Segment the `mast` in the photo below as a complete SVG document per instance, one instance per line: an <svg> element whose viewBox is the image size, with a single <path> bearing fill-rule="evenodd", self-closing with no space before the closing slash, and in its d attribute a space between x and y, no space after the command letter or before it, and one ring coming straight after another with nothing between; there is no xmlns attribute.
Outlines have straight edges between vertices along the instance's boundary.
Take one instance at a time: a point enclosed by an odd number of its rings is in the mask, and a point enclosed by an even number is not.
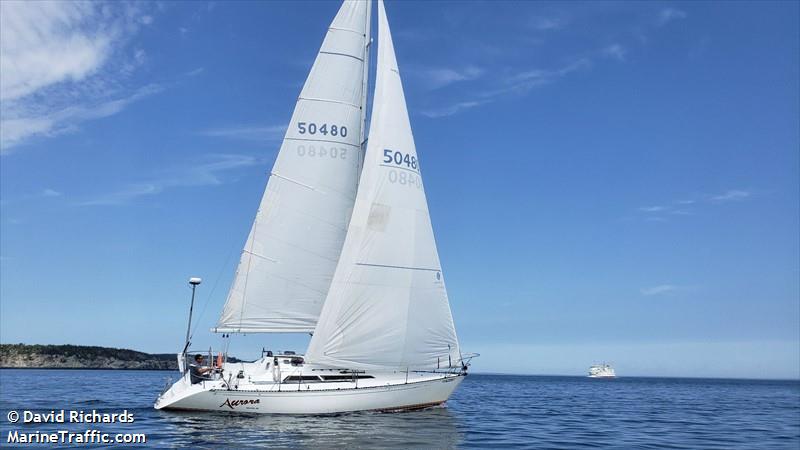
<svg viewBox="0 0 800 450"><path fill-rule="evenodd" d="M362 88L361 111L362 116L361 121L362 124L360 137L361 145L359 156L359 175L363 164L364 156L366 149L366 132L367 106L369 87L369 58L372 40L371 35L371 10L372 0L367 0L366 15L366 23L364 39L365 41L364 49L363 80ZM357 189L360 176L356 178L356 189Z"/></svg>

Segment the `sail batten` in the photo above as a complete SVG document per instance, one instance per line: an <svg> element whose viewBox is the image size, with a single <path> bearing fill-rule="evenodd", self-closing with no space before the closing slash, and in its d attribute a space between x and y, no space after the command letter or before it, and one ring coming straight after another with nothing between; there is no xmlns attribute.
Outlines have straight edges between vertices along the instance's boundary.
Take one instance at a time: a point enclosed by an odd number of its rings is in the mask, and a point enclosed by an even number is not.
<svg viewBox="0 0 800 450"><path fill-rule="evenodd" d="M365 369L436 369L460 361L458 344L428 210L422 177L383 1L378 0L378 63L369 135L352 217L336 271L306 355L308 361L325 366Z"/></svg>
<svg viewBox="0 0 800 450"><path fill-rule="evenodd" d="M363 78L366 57L370 2L345 0L328 30L300 94L239 262L238 268L217 326L212 332L310 332L314 330L339 257L354 203L359 173L361 142L363 138L363 104L366 86Z"/></svg>
<svg viewBox="0 0 800 450"><path fill-rule="evenodd" d="M308 97L300 97L299 100L313 101L320 102L333 103L346 105L351 107L360 109L360 106L355 104L344 101L341 101L329 99L316 98ZM342 143L345 144L347 143Z"/></svg>

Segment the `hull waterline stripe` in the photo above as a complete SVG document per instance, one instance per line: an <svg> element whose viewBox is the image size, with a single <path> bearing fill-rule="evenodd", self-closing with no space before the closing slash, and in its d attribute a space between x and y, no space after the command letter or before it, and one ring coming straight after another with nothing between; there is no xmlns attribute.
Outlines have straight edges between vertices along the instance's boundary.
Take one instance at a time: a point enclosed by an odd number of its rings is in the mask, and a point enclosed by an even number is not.
<svg viewBox="0 0 800 450"><path fill-rule="evenodd" d="M374 412L391 412L412 411L430 408L442 405L447 401L443 401L441 402L434 402L403 406L401 407L394 407L378 409L368 410Z"/></svg>
<svg viewBox="0 0 800 450"><path fill-rule="evenodd" d="M377 409L359 410L351 410L338 412L320 413L271 413L274 414L307 415L315 416L322 415L330 415L346 413L369 412L397 412L421 410L424 409L431 408L445 404L446 400L444 401L410 405ZM189 408L165 406L165 407L160 408L164 410L179 411L204 412L215 412L216 410ZM249 414L253 414L255 411L242 411L239 413ZM231 411L219 410L226 413Z"/></svg>

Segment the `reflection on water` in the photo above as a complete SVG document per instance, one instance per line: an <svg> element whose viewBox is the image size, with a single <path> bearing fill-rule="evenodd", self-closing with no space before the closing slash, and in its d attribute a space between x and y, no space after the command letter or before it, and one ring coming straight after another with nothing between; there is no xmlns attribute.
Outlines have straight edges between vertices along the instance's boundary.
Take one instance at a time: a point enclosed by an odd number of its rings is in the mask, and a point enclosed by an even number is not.
<svg viewBox="0 0 800 450"><path fill-rule="evenodd" d="M234 446L268 446L289 447L296 446L312 448L345 447L379 447L400 448L416 447L455 448L462 439L457 429L451 412L446 408L436 408L427 410L402 413L359 413L328 416L239 415L223 413L215 414L161 412L157 413L164 422L162 426L169 430L164 437L172 436L164 441L170 445L209 446L219 445Z"/></svg>
<svg viewBox="0 0 800 450"><path fill-rule="evenodd" d="M800 449L800 381L771 381L634 378L600 380L577 377L548 377L469 375L444 407L401 413L356 413L327 416L240 415L227 413L200 413L155 411L152 405L168 373L151 371L16 370L0 369L0 440L4 445L10 429L24 432L95 429L108 433L146 433L149 447L238 448L398 448L578 448L582 447L720 449L762 447ZM13 426L4 418L11 409L44 411L64 409L118 413L125 409L134 414L134 424L33 424Z"/></svg>

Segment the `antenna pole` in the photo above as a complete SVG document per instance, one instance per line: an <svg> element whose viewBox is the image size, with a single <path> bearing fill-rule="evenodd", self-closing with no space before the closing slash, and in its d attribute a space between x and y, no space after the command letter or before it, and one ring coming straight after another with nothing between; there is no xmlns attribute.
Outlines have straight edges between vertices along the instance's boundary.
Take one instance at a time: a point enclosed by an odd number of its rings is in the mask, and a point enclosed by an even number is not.
<svg viewBox="0 0 800 450"><path fill-rule="evenodd" d="M199 278L194 277L189 279L189 283L192 288L192 293L190 305L189 315L186 336L185 345L183 353L185 354L188 350L190 343L190 337L192 318L193 310L193 306L195 298L196 287L203 281Z"/></svg>

